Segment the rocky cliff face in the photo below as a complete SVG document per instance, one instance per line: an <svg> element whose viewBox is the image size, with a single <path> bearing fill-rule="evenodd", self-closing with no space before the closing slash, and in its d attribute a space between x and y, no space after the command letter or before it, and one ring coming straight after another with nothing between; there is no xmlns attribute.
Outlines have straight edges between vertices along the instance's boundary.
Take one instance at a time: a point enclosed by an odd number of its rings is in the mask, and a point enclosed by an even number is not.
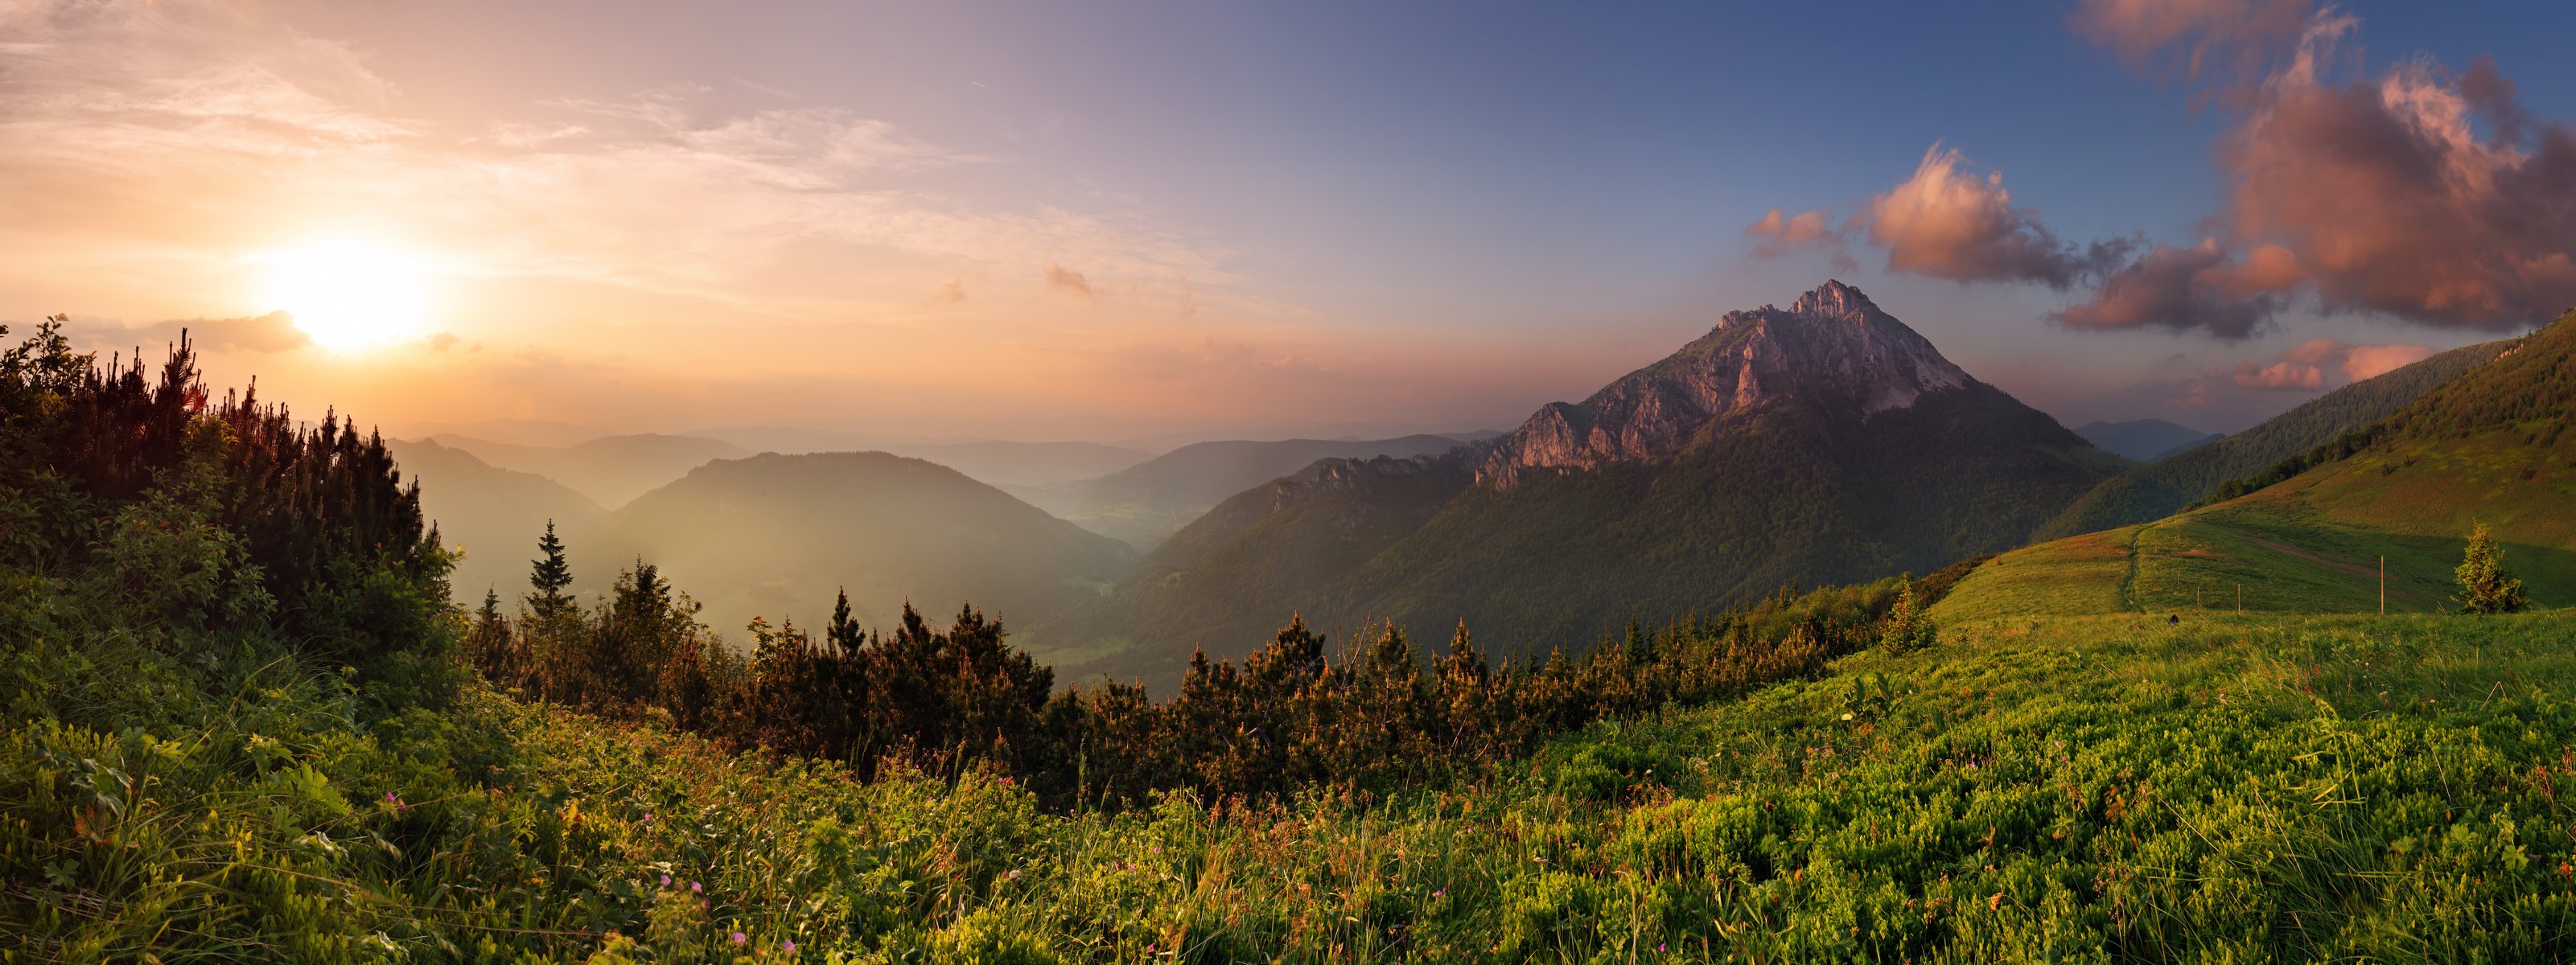
<svg viewBox="0 0 2576 965"><path fill-rule="evenodd" d="M1772 306L1726 314L1711 332L1665 359L1611 383L1581 404L1550 403L1512 434L1498 441L1477 472L1477 483L1500 490L1512 488L1528 473L1590 469L1614 462L1656 460L1679 453L1712 427L1738 422L1792 398L1844 417L1863 421L1876 413L1909 407L1926 394L1966 388L1974 380L1940 354L1926 339L1876 307L1860 290L1830 280L1783 309Z"/></svg>

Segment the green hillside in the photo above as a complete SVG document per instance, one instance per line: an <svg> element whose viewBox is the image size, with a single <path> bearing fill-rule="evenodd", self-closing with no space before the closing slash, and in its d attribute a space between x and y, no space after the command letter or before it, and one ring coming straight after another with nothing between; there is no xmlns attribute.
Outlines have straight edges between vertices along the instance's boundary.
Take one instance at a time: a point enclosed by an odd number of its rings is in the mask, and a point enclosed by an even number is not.
<svg viewBox="0 0 2576 965"><path fill-rule="evenodd" d="M2497 345L2493 360L2429 391L2353 440L2353 452L2338 444L2254 478L2288 477L2256 491L2157 521L2045 543L2002 555L1966 578L1935 614L1944 622L2047 613L2165 612L2222 609L2303 613L2372 611L2380 607L2380 571L2385 558L2388 610L2428 613L2451 605L2453 574L2471 528L2481 521L2492 527L2536 603L2552 606L2576 605L2576 441L2566 428L2576 416L2576 321L2566 318L2525 338ZM2249 484L2215 487L2228 496Z"/></svg>
<svg viewBox="0 0 2576 965"><path fill-rule="evenodd" d="M2045 540L2161 519L2204 497L2228 480L2249 476L2390 415L2432 389L2495 357L2509 342L2499 341L2459 348L2329 392L2246 431L2129 470L2105 480L2039 527L2033 538Z"/></svg>

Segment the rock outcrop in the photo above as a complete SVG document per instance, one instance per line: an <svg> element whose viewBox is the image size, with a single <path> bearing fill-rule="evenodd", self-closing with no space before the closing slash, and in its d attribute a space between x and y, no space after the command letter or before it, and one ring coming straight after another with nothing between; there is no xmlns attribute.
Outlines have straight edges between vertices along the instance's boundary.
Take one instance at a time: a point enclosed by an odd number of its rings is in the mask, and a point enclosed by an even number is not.
<svg viewBox="0 0 2576 965"><path fill-rule="evenodd" d="M1582 403L1550 402L1514 433L1498 441L1476 475L1479 484L1508 490L1529 472L1594 469L1607 463L1656 460L1677 454L1713 428L1740 421L1793 396L1826 410L1864 420L1876 413L1909 407L1926 394L1964 388L1974 380L1938 352L1929 341L1880 309L1856 288L1830 280L1784 309L1771 306L1725 314L1711 332L1666 358L1611 383Z"/></svg>

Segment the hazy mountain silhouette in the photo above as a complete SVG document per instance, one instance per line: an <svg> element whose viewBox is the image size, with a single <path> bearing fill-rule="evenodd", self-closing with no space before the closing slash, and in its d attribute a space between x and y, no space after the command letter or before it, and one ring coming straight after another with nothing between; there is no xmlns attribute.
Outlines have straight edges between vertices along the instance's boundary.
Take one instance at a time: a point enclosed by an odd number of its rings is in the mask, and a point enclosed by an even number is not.
<svg viewBox="0 0 2576 965"><path fill-rule="evenodd" d="M642 557L703 604L706 623L737 637L754 615L820 629L839 589L846 588L855 613L866 623L890 627L905 599L941 616L967 601L1014 626L1036 622L1098 594L1132 565L1137 554L1120 541L1093 534L945 466L880 452L756 456L712 462L611 512L571 542L570 553L583 594L604 591L617 571Z"/></svg>
<svg viewBox="0 0 2576 965"><path fill-rule="evenodd" d="M2220 434L2207 433L2164 420L2148 418L2118 422L2096 421L2074 430L2097 447L2133 460L2146 461L2164 457L2220 438Z"/></svg>
<svg viewBox="0 0 2576 965"><path fill-rule="evenodd" d="M452 448L466 450L491 465L547 477L586 495L601 505L613 509L710 461L751 455L748 451L724 441L692 436L641 434L604 437L562 447L512 445L463 436L437 436L432 439Z"/></svg>
<svg viewBox="0 0 2576 965"><path fill-rule="evenodd" d="M445 545L467 552L450 579L459 600L479 601L487 587L496 589L506 600L525 592L535 545L550 518L563 530L578 531L591 525L606 512L590 498L545 477L491 466L471 453L430 440L388 440L387 444L405 477L420 481L424 516L438 526Z"/></svg>
<svg viewBox="0 0 2576 965"><path fill-rule="evenodd" d="M1384 456L1401 459L1444 452L1461 444L1458 436L1424 434L1377 440L1334 440L1220 441L1193 443L1114 473L1054 488L1028 487L1019 491L1024 498L1088 529L1122 539L1140 548L1152 548L1230 496L1296 471L1320 459L1366 459Z"/></svg>

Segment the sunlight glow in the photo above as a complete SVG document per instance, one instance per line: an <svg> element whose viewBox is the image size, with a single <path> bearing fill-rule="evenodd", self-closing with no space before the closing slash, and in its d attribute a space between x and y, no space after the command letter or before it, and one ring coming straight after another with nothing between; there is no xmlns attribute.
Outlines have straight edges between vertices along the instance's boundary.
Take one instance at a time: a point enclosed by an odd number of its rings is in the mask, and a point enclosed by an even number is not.
<svg viewBox="0 0 2576 965"><path fill-rule="evenodd" d="M427 288L423 267L416 258L362 242L331 242L271 253L259 259L270 263L266 307L287 311L297 327L322 347L343 352L401 341L419 336L426 310Z"/></svg>

